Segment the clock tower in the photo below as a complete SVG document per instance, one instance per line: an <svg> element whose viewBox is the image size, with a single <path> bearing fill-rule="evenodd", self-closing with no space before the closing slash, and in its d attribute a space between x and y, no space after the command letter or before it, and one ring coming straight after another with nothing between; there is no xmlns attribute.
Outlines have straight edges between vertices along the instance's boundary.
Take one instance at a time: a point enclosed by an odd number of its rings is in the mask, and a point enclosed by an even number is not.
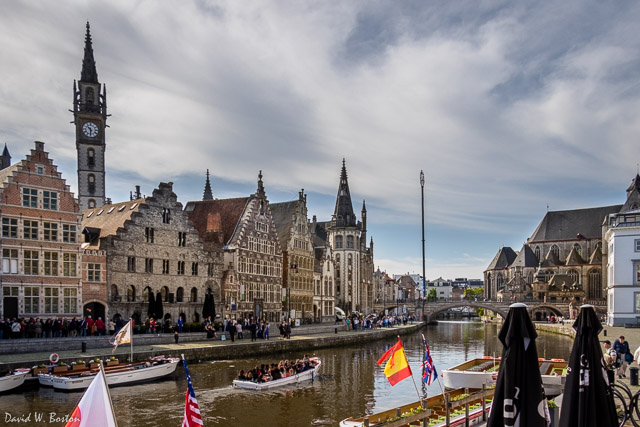
<svg viewBox="0 0 640 427"><path fill-rule="evenodd" d="M99 83L94 57L89 23L87 21L84 54L80 81L74 81L73 112L76 131L76 141L78 168L78 201L82 210L105 205L105 134L107 114L107 101L106 86Z"/></svg>

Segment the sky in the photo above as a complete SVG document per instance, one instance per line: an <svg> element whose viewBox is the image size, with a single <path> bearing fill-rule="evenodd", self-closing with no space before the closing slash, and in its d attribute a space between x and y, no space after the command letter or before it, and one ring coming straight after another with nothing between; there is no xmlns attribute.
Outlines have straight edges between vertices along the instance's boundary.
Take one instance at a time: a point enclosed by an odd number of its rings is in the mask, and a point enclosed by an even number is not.
<svg viewBox="0 0 640 427"><path fill-rule="evenodd" d="M391 274L422 273L421 169L425 174L426 279L467 277L479 278L502 245L519 250L547 211L621 204L640 161L640 35L640 3L629 1L607 2L566 0L539 2L487 1L151 1L113 0L108 2L59 0L55 2L25 1L4 2L0 16L0 143L6 143L15 163L26 156L36 140L42 141L74 192L77 187L75 137L71 114L73 81L80 78L86 21L90 22L99 81L107 85L109 113L107 135L107 194L114 202L126 200L136 184L148 195L162 182L172 181L180 202L202 199L206 169L210 169L214 198L241 197L255 192L260 169L270 202L295 200L301 188L308 194L308 216L329 221L334 209L343 158L346 164L354 209L358 215L366 200L368 235L374 239L374 265Z"/></svg>

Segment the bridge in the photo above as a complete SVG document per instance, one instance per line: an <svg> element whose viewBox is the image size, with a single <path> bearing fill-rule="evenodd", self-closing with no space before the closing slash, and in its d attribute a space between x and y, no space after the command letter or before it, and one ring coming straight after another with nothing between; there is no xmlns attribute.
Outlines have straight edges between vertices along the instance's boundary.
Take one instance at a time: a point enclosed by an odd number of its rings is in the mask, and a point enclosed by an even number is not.
<svg viewBox="0 0 640 427"><path fill-rule="evenodd" d="M480 308L491 311L504 318L507 316L511 303L498 301L463 300L455 301L443 301L425 302L421 301L415 301L415 306L407 301L406 305L408 309L415 307L415 314L424 314L424 318L427 323L435 321L438 314L452 309L469 307L474 308ZM522 301L527 307L529 314L533 320L544 320L544 317L551 315L569 317L569 304L565 302L563 303L540 301ZM598 314L606 312L606 303L602 301L586 301L583 303L588 303L594 305Z"/></svg>

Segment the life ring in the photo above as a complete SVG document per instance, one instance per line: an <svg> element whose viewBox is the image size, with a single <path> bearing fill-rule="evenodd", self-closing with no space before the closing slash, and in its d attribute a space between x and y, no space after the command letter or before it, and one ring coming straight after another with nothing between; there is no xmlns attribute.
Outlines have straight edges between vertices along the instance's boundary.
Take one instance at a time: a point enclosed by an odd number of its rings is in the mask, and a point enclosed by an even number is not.
<svg viewBox="0 0 640 427"><path fill-rule="evenodd" d="M59 355L56 353L52 353L49 358L49 360L52 364L56 364L59 360Z"/></svg>
<svg viewBox="0 0 640 427"><path fill-rule="evenodd" d="M555 359L551 359L551 361L556 362L562 362L566 361L564 359L554 358Z"/></svg>

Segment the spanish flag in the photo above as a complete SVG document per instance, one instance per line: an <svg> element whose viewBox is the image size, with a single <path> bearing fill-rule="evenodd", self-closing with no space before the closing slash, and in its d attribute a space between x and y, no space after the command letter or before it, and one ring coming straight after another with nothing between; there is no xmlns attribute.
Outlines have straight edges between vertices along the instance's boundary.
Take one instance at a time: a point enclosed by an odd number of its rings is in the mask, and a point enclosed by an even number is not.
<svg viewBox="0 0 640 427"><path fill-rule="evenodd" d="M378 366L387 360L384 372L387 378L392 386L412 375L404 350L400 337L398 337L398 341L395 345L385 352L383 356L377 361Z"/></svg>

